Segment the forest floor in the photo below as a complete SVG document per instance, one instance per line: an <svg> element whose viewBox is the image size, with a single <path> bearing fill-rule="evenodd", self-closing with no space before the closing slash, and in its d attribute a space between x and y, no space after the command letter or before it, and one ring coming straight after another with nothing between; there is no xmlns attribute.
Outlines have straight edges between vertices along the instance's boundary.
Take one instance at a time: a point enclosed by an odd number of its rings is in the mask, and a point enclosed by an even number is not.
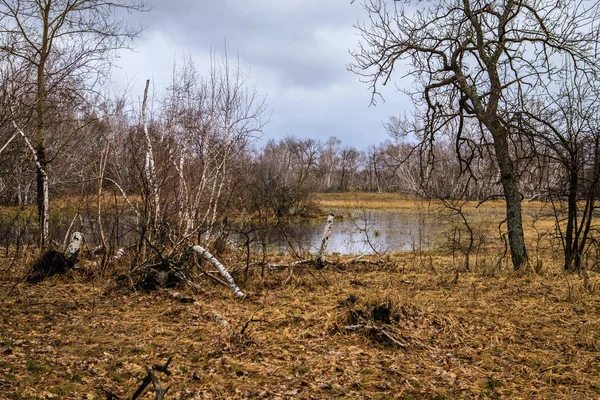
<svg viewBox="0 0 600 400"><path fill-rule="evenodd" d="M581 276L549 271L518 273L503 271L456 274L448 257L431 255L426 262L412 254L385 257L376 265L340 261L319 273L309 266L267 271L262 279L258 270L242 286L248 297L237 300L227 288L207 280L199 282L201 289L181 291L195 299L193 303L180 303L167 292L135 293L116 288L114 280L94 275L91 261L81 261L79 270L33 285L18 283L31 259L12 264L8 258L0 261L0 350L0 399L130 399L146 375L146 365L163 364L172 356L168 375L157 372L162 388L170 387L165 399L266 398L275 399L498 398L588 399L600 397L600 275L592 271L586 288ZM153 399L152 383L141 398Z"/></svg>

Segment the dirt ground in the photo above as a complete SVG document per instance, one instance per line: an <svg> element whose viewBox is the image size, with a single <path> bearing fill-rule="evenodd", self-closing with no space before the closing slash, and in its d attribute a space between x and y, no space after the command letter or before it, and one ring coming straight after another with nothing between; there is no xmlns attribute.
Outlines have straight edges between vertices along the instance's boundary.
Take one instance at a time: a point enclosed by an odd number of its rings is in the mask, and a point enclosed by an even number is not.
<svg viewBox="0 0 600 400"><path fill-rule="evenodd" d="M9 260L1 261L0 288L0 399L130 399L147 373L145 367L172 359L168 367L171 375L156 372L161 388L170 387L164 399L268 398L272 399L503 398L585 399L600 398L600 276L592 272L586 289L580 276L557 273L465 273L457 275L443 258L431 258L427 270L417 267L413 255L391 257L378 265L339 262L320 273L307 266L266 272L263 278L257 273L241 286L248 296L240 301L225 287L209 280L197 282L200 289L179 291L194 298L194 303L183 303L173 298L172 292L136 293L117 288L113 279L94 276L91 264L82 261L80 270L33 285L18 282L25 272L26 261L8 268ZM152 383L140 398L154 399Z"/></svg>

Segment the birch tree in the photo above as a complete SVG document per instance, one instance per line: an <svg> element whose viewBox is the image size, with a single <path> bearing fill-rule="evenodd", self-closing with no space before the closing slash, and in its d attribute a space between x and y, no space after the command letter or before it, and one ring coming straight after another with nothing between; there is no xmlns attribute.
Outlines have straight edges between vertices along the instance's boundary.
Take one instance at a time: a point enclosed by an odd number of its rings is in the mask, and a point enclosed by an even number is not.
<svg viewBox="0 0 600 400"><path fill-rule="evenodd" d="M179 218L177 225L181 236L187 236L191 231L210 232L217 219L223 203L223 198L232 191L230 172L233 166L242 161L242 156L252 142L261 135L262 128L266 122L264 115L266 106L265 98L260 96L255 88L249 84L249 76L238 64L231 63L227 55L218 58L213 55L208 76L204 77L199 75L190 59L185 59L179 68L174 68L173 82L165 102L165 130L174 143L169 157L178 177L177 193L178 193L176 214Z"/></svg>
<svg viewBox="0 0 600 400"><path fill-rule="evenodd" d="M132 41L142 30L126 25L117 13L147 10L145 0L118 0L110 2L102 0L0 0L0 18L1 52L15 63L35 70L30 82L32 89L30 107L35 126L31 139L37 159L37 201L40 230L39 245L46 248L49 242L48 234L49 218L48 166L49 160L47 146L48 125L47 121L48 103L51 94L59 92L80 92L83 88L91 90L98 79L107 74L116 51L130 47ZM77 87L72 86L74 82L79 83Z"/></svg>

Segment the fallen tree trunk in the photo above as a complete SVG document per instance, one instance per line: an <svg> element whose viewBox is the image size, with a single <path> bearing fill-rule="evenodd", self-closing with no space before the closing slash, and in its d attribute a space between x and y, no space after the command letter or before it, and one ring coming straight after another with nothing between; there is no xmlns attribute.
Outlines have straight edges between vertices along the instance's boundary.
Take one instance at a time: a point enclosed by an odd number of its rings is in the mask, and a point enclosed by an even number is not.
<svg viewBox="0 0 600 400"><path fill-rule="evenodd" d="M191 249L206 260L218 270L220 274L225 280L225 281L229 287L234 293L236 297L245 297L245 295L237 285L225 267L209 252L200 246L196 245Z"/></svg>

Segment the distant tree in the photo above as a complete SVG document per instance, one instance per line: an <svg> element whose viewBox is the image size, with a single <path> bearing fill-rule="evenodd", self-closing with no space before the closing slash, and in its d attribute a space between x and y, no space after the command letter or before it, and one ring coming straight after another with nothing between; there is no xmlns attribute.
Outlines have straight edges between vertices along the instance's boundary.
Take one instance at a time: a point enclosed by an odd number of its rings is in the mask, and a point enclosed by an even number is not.
<svg viewBox="0 0 600 400"><path fill-rule="evenodd" d="M256 158L246 186L246 194L250 197L248 202L253 211L266 218L271 214L277 217L283 217L302 213L311 204L312 196L317 189L315 176L317 154L321 146L319 142L309 139L304 140L291 137L286 137L279 142L269 141L260 155Z"/></svg>
<svg viewBox="0 0 600 400"><path fill-rule="evenodd" d="M349 146L345 146L340 149L339 154L340 163L339 178L338 191L344 191L351 190L354 185L354 177L360 165L361 155L355 148Z"/></svg>
<svg viewBox="0 0 600 400"><path fill-rule="evenodd" d="M424 123L423 138L433 143L435 137L449 129L453 131L463 170L468 171L468 158L461 157L461 150L474 138L464 136L466 126L477 127L480 131L478 139L482 144L491 143L505 198L509 241L513 265L516 270L528 261L522 223L521 196L514 138L520 134L513 124L527 101L561 85L562 77L556 73L565 58L569 59L577 74L591 80L597 76L600 66L597 55L598 21L598 3L579 0L568 0L558 3L551 0L436 0L432 2L405 1L392 3L382 0L365 0L364 5L369 17L369 24L358 26L363 39L354 54L355 63L349 67L371 85L375 102L379 85L389 83L395 70L406 64L419 89L412 96L417 105L422 106Z"/></svg>
<svg viewBox="0 0 600 400"><path fill-rule="evenodd" d="M338 150L342 142L336 137L332 135L324 144L321 150L318 162L318 167L321 184L321 190L330 191L334 188L334 177L339 166L339 157Z"/></svg>
<svg viewBox="0 0 600 400"><path fill-rule="evenodd" d="M106 76L117 51L129 47L133 39L139 35L142 30L127 26L119 13L148 10L145 0L117 0L108 2L103 0L0 0L0 38L2 59L16 70L26 70L34 72L26 82L31 88L29 97L22 96L18 101L30 101L34 130L31 142L36 154L37 201L40 230L39 245L45 248L49 243L49 204L48 171L47 131L51 97L55 94L83 97L82 91L92 90L100 78Z"/></svg>

